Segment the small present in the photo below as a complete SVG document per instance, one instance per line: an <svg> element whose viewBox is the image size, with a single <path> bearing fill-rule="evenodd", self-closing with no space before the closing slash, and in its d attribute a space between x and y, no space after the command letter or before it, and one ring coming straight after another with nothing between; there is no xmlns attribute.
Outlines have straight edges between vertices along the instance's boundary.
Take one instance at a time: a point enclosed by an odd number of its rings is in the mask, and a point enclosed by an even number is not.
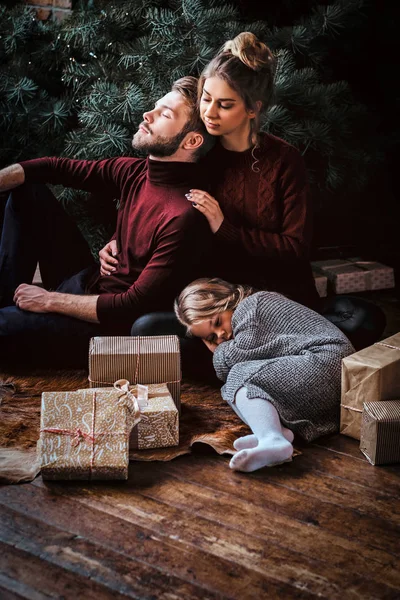
<svg viewBox="0 0 400 600"><path fill-rule="evenodd" d="M125 379L115 383L116 386L123 382L122 390L128 391L136 399L138 403L139 418L135 419L135 424L131 431L129 443L131 449L135 449L142 450L175 446L179 444L179 414L168 388L165 384L155 384L131 386ZM91 388L91 391L102 392L105 388Z"/></svg>
<svg viewBox="0 0 400 600"><path fill-rule="evenodd" d="M43 479L82 479L86 480L109 479L127 479L129 459L129 438L132 428L138 421L140 414L137 402L127 394L127 390L106 388L80 390L72 392L43 392L42 397L40 433L38 448Z"/></svg>
<svg viewBox="0 0 400 600"><path fill-rule="evenodd" d="M328 280L326 276L313 272L315 286L320 297L326 297L327 295L327 286Z"/></svg>
<svg viewBox="0 0 400 600"><path fill-rule="evenodd" d="M368 290L390 289L395 287L394 269L391 267L375 261L364 261L359 258L352 258L348 261L355 263L358 267L366 270L370 275L368 282Z"/></svg>
<svg viewBox="0 0 400 600"><path fill-rule="evenodd" d="M147 405L142 407L140 413L140 421L133 427L130 437L130 448L140 450L176 446L179 444L179 414L168 388L165 384L148 384L148 400Z"/></svg>
<svg viewBox="0 0 400 600"><path fill-rule="evenodd" d="M144 385L166 383L178 410L180 413L180 392L181 370L180 349L178 336L173 335L164 336L98 336L91 339L89 349L89 381L91 387L113 386L115 380L126 379L133 384L140 383Z"/></svg>
<svg viewBox="0 0 400 600"><path fill-rule="evenodd" d="M345 357L342 362L340 433L356 439L360 439L361 422L364 403L400 398L400 333L399 333Z"/></svg>
<svg viewBox="0 0 400 600"><path fill-rule="evenodd" d="M361 431L360 444L360 449L372 465L377 465L390 464L400 462L400 400L391 400L393 401L369 402L364 403Z"/></svg>
<svg viewBox="0 0 400 600"><path fill-rule="evenodd" d="M321 261L314 261L312 264L313 271L317 274L327 275L329 283L335 293L340 294L382 289L393 288L395 284L394 279L394 272L393 268L374 261L365 261L359 258L350 258L346 259L337 259Z"/></svg>

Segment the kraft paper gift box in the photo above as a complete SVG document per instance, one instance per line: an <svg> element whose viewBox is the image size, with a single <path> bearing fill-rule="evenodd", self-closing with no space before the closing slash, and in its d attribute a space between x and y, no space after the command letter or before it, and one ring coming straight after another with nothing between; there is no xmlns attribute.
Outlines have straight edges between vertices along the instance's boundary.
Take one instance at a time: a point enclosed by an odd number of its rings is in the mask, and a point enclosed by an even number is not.
<svg viewBox="0 0 400 600"><path fill-rule="evenodd" d="M375 261L364 261L360 258L350 258L349 261L354 263L359 267L366 270L370 274L368 286L369 284L368 290L390 289L395 287L394 269L391 267Z"/></svg>
<svg viewBox="0 0 400 600"><path fill-rule="evenodd" d="M178 336L173 335L164 336L98 336L91 339L89 349L89 377L90 387L101 387L112 386L116 380L125 379L132 384L140 383L145 385L166 383L178 410L180 413L180 392L181 370L180 349Z"/></svg>
<svg viewBox="0 0 400 600"><path fill-rule="evenodd" d="M150 384L142 387L146 389L146 398L139 399L139 407L140 415L135 426L131 429L129 444L131 449L136 449L141 450L168 447L179 445L179 414L168 388L165 384ZM129 386L130 392L137 398L136 386ZM90 389L101 391L102 389L94 388Z"/></svg>
<svg viewBox="0 0 400 600"><path fill-rule="evenodd" d="M86 480L127 479L129 459L129 438L132 427L136 424L138 417L138 408L122 389L89 389L70 392L43 392L42 397L40 435L38 449L43 479L81 479Z"/></svg>
<svg viewBox="0 0 400 600"><path fill-rule="evenodd" d="M341 402L340 423L340 433L360 440L360 435L363 407L364 403L400 398L400 333L397 334L352 354L342 360Z"/></svg>
<svg viewBox="0 0 400 600"><path fill-rule="evenodd" d="M320 297L326 297L327 295L327 286L328 280L326 276L319 274L314 272L313 274L314 278L315 286Z"/></svg>
<svg viewBox="0 0 400 600"><path fill-rule="evenodd" d="M396 463L400 462L400 400L391 400L393 401L370 402L364 403L360 443L360 449L372 465L380 465Z"/></svg>
<svg viewBox="0 0 400 600"><path fill-rule="evenodd" d="M349 293L390 288L394 287L394 270L390 267L374 261L365 261L359 258L350 258L346 259L336 259L321 261L314 261L312 265L314 272L318 274L326 275L334 292L338 294Z"/></svg>

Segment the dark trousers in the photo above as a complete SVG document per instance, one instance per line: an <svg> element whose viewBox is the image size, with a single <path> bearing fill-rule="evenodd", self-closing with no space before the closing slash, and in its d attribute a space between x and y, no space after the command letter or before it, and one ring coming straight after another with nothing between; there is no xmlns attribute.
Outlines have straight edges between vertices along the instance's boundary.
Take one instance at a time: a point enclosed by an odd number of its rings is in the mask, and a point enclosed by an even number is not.
<svg viewBox="0 0 400 600"><path fill-rule="evenodd" d="M42 185L24 185L14 189L6 200L0 246L0 357L5 360L22 363L68 366L86 366L89 337L101 334L101 327L97 324L53 313L37 313L21 310L14 305L13 296L16 288L22 283L31 283L38 262L44 288L70 294L83 294L87 279L96 266L88 246L76 225L47 187Z"/></svg>

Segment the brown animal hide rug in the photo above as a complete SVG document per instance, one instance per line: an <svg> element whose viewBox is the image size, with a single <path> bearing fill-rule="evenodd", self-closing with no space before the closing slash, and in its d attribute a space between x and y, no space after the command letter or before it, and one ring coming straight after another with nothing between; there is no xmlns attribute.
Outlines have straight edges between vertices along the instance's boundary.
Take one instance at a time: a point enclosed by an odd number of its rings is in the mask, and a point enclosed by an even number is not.
<svg viewBox="0 0 400 600"><path fill-rule="evenodd" d="M22 375L16 370L9 369L0 373L0 483L14 483L32 480L39 472L36 454L36 444L39 437L41 394L45 391L69 391L89 387L86 370L40 370L36 369ZM167 461L184 454L190 453L193 445L198 442L210 445L218 454L234 454L233 441L238 437L251 433L221 397L219 388L195 382L183 381L181 389L182 413L180 419L180 446L142 451L134 450L130 451L130 459L145 461Z"/></svg>

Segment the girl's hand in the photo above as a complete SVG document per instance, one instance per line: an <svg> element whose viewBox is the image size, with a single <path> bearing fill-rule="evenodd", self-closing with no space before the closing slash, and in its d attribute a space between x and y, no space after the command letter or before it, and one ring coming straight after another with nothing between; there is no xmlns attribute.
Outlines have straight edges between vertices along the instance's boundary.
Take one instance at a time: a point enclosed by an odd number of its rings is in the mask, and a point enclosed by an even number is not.
<svg viewBox="0 0 400 600"><path fill-rule="evenodd" d="M115 272L118 265L118 261L115 257L117 256L118 252L117 244L116 240L112 240L106 244L106 246L99 252L100 264L100 271L101 275L109 275L114 272Z"/></svg>
<svg viewBox="0 0 400 600"><path fill-rule="evenodd" d="M216 233L220 227L224 219L224 216L218 202L211 195L204 191L196 189L191 189L189 194L185 195L195 208L205 216L209 223L211 229L213 233Z"/></svg>
<svg viewBox="0 0 400 600"><path fill-rule="evenodd" d="M211 342L205 339L202 339L202 340L210 351L211 351L213 354L216 348L217 348L217 344L215 342Z"/></svg>

